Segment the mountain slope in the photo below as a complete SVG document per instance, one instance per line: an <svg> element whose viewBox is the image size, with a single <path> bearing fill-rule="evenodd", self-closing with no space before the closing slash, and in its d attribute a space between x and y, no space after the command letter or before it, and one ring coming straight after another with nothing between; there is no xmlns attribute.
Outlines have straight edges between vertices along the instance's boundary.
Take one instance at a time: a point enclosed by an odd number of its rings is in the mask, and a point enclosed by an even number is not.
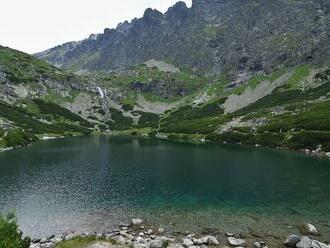
<svg viewBox="0 0 330 248"><path fill-rule="evenodd" d="M274 147L287 147L293 149L307 149L330 152L330 71L328 67L304 65L277 70L270 74L260 74L245 76L239 81L232 82L222 77L201 77L168 67L172 70L164 72L164 65L156 67L141 65L131 68L127 71L115 73L95 73L87 77L77 76L69 72L58 69L30 56L11 49L0 47L0 65L1 71L0 98L0 147L24 145L46 136L62 136L84 134L92 132L108 132L121 135L145 135L174 140L200 142L208 141L236 143Z"/></svg>
<svg viewBox="0 0 330 248"><path fill-rule="evenodd" d="M89 92L89 84L87 79L77 76L72 73L58 69L31 56L21 52L0 46L0 148L4 146L16 146L25 145L40 138L51 136L55 137L90 133L93 129L93 125L79 115L59 105L66 101L70 101L73 96L78 92Z"/></svg>
<svg viewBox="0 0 330 248"><path fill-rule="evenodd" d="M183 2L179 2L163 14L155 10L147 9L142 18L122 23L115 29L105 29L103 34L93 35L84 41L68 43L37 54L37 57L44 59L55 65L82 72L120 69L143 63L151 59L170 62L179 66L202 73L216 74L227 73L237 76L237 72L269 72L282 67L291 66L307 63L322 64L329 61L329 50L330 2L321 0L311 1L307 0L297 1L289 1L283 0L271 1L255 0L251 1L241 0L236 1L226 0L193 0L192 8L188 8Z"/></svg>

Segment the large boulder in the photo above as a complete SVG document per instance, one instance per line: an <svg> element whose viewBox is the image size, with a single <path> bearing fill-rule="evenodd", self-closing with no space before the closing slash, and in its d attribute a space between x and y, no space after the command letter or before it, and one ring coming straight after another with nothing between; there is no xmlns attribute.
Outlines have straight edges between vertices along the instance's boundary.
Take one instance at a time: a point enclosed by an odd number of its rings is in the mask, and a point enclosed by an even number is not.
<svg viewBox="0 0 330 248"><path fill-rule="evenodd" d="M315 240L310 239L310 238L305 236L301 238L300 242L297 243L296 247L299 248L330 248L330 246Z"/></svg>
<svg viewBox="0 0 330 248"><path fill-rule="evenodd" d="M314 236L320 235L320 234L316 228L316 227L311 224L307 223L306 224L300 225L299 224L298 228L301 234L306 235L316 235Z"/></svg>
<svg viewBox="0 0 330 248"><path fill-rule="evenodd" d="M231 246L240 247L244 247L246 244L245 240L241 239L238 239L234 237L228 237L228 241Z"/></svg>
<svg viewBox="0 0 330 248"><path fill-rule="evenodd" d="M214 246L219 245L219 241L216 238L216 237L209 235L201 238L202 244L211 245L211 246L214 245Z"/></svg>
<svg viewBox="0 0 330 248"><path fill-rule="evenodd" d="M150 241L149 246L151 248L162 248L164 244L162 240L158 239L157 239Z"/></svg>
<svg viewBox="0 0 330 248"><path fill-rule="evenodd" d="M290 247L296 247L296 244L299 243L302 237L297 235L291 235L284 241L284 245Z"/></svg>
<svg viewBox="0 0 330 248"><path fill-rule="evenodd" d="M183 238L182 242L184 247L189 247L194 245L194 243L191 239L185 238Z"/></svg>

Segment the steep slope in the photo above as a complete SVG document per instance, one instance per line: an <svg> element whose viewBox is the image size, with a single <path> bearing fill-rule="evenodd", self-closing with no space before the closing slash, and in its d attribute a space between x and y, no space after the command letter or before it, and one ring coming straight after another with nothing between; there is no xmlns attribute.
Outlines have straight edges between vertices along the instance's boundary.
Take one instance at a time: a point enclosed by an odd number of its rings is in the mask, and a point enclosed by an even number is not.
<svg viewBox="0 0 330 248"><path fill-rule="evenodd" d="M88 80L65 71L56 68L42 61L21 52L0 46L0 147L25 145L40 138L52 136L56 137L61 136L84 134L90 133L94 126L77 113L74 113L61 106L64 102L72 100L79 92L87 94L93 94L90 88Z"/></svg>
<svg viewBox="0 0 330 248"><path fill-rule="evenodd" d="M255 0L251 1L241 0L236 1L226 0L193 0L192 8L188 8L183 2L179 2L163 14L155 10L147 9L142 18L119 24L116 29L105 29L103 34L91 35L88 39L78 42L73 42L51 49L36 55L55 65L81 72L120 69L143 63L151 59L170 62L182 68L188 68L197 72L214 74L229 73L235 79L237 72L270 72L281 67L292 66L307 63L321 64L329 61L330 9L330 1L318 0L287 1L283 0L273 1Z"/></svg>

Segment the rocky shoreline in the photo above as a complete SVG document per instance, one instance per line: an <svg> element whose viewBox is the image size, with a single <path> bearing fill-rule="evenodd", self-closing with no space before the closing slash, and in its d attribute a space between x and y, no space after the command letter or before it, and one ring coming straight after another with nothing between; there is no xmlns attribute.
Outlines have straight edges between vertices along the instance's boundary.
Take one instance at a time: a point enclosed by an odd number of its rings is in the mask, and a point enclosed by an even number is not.
<svg viewBox="0 0 330 248"><path fill-rule="evenodd" d="M299 226L300 235L290 235L284 240L279 240L275 243L260 236L248 236L240 234L228 233L222 233L210 230L209 233L198 234L187 232L166 232L162 227L153 229L142 219L135 218L128 224L121 224L118 228L100 233L84 233L68 232L61 235L50 235L49 237L33 239L29 248L54 248L63 242L80 238L90 238L96 240L86 248L122 248L126 247L135 248L198 248L216 247L227 248L233 247L240 248L247 247L260 248L277 247L300 248L330 248L330 245L318 241L314 238L322 236L312 224L304 224Z"/></svg>

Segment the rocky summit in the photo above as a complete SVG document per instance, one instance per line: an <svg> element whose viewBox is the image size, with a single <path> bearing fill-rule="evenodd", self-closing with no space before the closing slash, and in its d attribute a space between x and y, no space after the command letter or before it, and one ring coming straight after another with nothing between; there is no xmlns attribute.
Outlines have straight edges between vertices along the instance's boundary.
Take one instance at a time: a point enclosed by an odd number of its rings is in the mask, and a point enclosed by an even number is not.
<svg viewBox="0 0 330 248"><path fill-rule="evenodd" d="M329 1L319 0L312 1L308 0L295 1L279 0L273 1L255 0L251 1L241 0L193 0L191 9L187 7L185 3L179 2L172 7L164 14L154 9L147 9L142 18L119 24L116 29L105 29L103 34L92 35L83 41L66 43L35 55L57 66L81 72L92 71L112 71L143 63L152 59L163 61L168 61L183 68L187 67L201 74L220 74L225 72L234 73L238 71L270 72L283 67L298 65L304 63L323 64L329 62L329 48L330 5Z"/></svg>

